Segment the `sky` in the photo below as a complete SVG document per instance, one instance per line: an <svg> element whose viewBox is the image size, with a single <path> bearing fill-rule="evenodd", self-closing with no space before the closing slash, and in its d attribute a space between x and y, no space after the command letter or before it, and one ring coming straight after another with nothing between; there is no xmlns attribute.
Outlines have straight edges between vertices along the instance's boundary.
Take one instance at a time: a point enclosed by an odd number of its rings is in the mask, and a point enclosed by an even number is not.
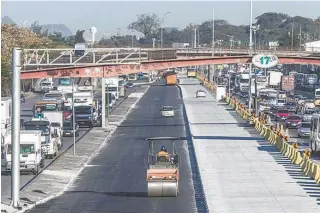
<svg viewBox="0 0 320 213"><path fill-rule="evenodd" d="M136 14L153 13L161 17L167 12L171 12L165 16L164 23L164 27L173 27L184 28L190 23L199 24L207 20L212 20L213 12L213 4L214 6L214 13L215 19L223 19L232 24L239 25L249 25L250 17L250 1L152 1L147 1L2 1L1 13L1 17L8 16L20 26L25 20L28 26L37 19L42 24L65 24L74 33L79 29L85 29L88 34L90 27L95 26L97 29L97 36L101 36L104 32L108 36L113 35L119 32L122 34L130 34L126 27L131 23L136 20ZM320 1L263 1L253 0L253 16L254 18L266 12L274 12L285 13L291 16L302 16L310 18L316 18L320 16Z"/></svg>

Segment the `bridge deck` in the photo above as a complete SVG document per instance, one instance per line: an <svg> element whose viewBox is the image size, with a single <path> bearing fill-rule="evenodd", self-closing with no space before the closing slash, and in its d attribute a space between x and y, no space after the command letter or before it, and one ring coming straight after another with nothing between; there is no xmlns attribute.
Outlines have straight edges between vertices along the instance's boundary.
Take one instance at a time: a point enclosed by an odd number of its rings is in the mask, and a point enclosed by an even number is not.
<svg viewBox="0 0 320 213"><path fill-rule="evenodd" d="M206 98L195 98L195 91L203 87L199 85L183 85L197 82L197 80L181 77L180 79L182 92L192 135L196 154L203 185L204 191L210 212L227 213L251 212L254 213L284 213L282 212L299 213L304 212L313 213L320 212L320 193L319 189L314 182L303 176L300 170L283 157L274 147L257 134L256 130L247 124L237 116L235 111L231 110L224 102L217 103L212 95L208 90ZM306 186L315 190L313 194L306 190Z"/></svg>

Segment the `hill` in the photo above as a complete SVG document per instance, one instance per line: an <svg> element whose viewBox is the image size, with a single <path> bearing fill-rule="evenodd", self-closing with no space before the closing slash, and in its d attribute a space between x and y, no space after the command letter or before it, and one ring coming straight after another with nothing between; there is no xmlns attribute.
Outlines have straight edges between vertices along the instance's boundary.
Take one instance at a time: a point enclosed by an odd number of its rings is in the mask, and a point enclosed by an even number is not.
<svg viewBox="0 0 320 213"><path fill-rule="evenodd" d="M48 31L49 32L61 32L62 36L64 37L68 37L73 35L72 31L64 24L44 24L40 26L42 27L42 33L46 31L47 29Z"/></svg>
<svg viewBox="0 0 320 213"><path fill-rule="evenodd" d="M2 24L16 24L9 16L5 16L3 18L2 16L1 22L2 20Z"/></svg>

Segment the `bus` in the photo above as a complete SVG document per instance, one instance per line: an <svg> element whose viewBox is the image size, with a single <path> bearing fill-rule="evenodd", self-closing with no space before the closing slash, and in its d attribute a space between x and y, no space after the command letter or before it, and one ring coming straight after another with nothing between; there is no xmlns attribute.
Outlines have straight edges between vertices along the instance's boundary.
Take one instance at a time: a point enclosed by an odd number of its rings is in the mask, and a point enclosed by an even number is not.
<svg viewBox="0 0 320 213"><path fill-rule="evenodd" d="M187 77L190 78L196 78L196 68L190 68L192 67L188 68L187 69Z"/></svg>
<svg viewBox="0 0 320 213"><path fill-rule="evenodd" d="M41 112L50 111L63 111L64 109L64 101L62 100L51 100L53 101L47 100L42 100L44 101L39 101L34 104L33 108L33 112L34 116L36 112L39 107L41 110Z"/></svg>

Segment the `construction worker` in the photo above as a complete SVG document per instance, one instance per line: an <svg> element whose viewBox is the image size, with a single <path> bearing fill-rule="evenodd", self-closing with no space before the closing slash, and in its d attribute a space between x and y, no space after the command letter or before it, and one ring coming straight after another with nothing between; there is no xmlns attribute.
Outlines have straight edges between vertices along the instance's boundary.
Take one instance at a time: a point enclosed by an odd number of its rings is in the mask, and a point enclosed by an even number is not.
<svg viewBox="0 0 320 213"><path fill-rule="evenodd" d="M164 147L166 146L162 146L159 152L158 153L158 158L162 156L165 156L169 161L169 155L166 148Z"/></svg>

